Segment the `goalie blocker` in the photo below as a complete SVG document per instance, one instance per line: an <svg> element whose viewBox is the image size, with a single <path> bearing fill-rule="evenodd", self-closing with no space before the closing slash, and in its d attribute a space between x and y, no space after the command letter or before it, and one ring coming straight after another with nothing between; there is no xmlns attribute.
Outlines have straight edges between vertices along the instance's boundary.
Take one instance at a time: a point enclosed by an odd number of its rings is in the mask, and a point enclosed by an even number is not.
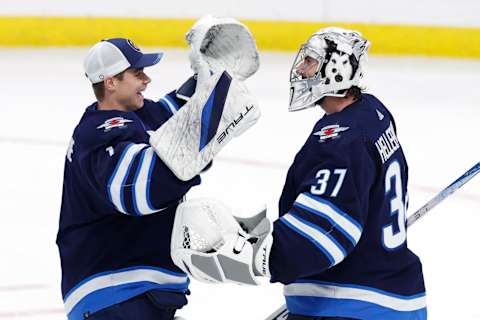
<svg viewBox="0 0 480 320"><path fill-rule="evenodd" d="M255 123L260 116L260 112L257 101L250 93L242 81L254 74L259 68L259 57L254 38L246 26L231 18L219 18L211 16L205 16L192 26L186 37L191 48L189 56L191 66L196 75L197 82L194 95L187 99L187 104L159 129L151 135L150 142L158 155L180 180L188 181L198 174L211 162L214 157L233 137L241 134Z"/></svg>
<svg viewBox="0 0 480 320"><path fill-rule="evenodd" d="M240 135L254 124L260 116L260 110L257 102L242 82L231 78L228 72L224 71L212 75L203 84L198 82L195 93L183 107L177 112L161 127L151 134L150 143L155 150L157 154L179 179L186 181L191 179L198 174L212 161L214 157L232 138Z"/></svg>

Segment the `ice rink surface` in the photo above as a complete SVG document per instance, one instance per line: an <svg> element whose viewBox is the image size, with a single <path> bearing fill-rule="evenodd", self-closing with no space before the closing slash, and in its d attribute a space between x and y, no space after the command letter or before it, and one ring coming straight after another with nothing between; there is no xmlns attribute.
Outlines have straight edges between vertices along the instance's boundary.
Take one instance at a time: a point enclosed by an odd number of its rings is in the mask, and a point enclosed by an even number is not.
<svg viewBox="0 0 480 320"><path fill-rule="evenodd" d="M0 91L3 102L0 108L0 181L0 319L52 320L65 319L60 292L60 264L55 240L58 223L65 153L72 132L86 106L93 101L93 94L82 70L82 61L87 49L0 49ZM402 58L373 56L368 60L367 79L368 89L388 106L396 118L398 133L410 166L410 213L417 209L480 159L480 61L421 58ZM272 218L277 216L276 206L289 165L298 149L302 146L315 122L323 115L319 108L296 113L287 113L289 90L288 76L295 53L262 53L261 69L248 82L252 92L258 96L263 114L257 125L225 148L211 170L204 175L203 184L190 192L189 197L204 196L217 197L232 205L240 215L249 215L266 203ZM480 177L476 177L430 213L409 231L409 247L422 258L427 289L429 320L463 319L480 319L478 303L480 283ZM283 303L282 286L268 284L258 287L243 287L235 285L204 285L192 280L189 305L177 313L189 320L261 320ZM156 99L182 83L190 74L187 52L182 50L167 50L164 59L159 65L146 70L153 80L145 96Z"/></svg>

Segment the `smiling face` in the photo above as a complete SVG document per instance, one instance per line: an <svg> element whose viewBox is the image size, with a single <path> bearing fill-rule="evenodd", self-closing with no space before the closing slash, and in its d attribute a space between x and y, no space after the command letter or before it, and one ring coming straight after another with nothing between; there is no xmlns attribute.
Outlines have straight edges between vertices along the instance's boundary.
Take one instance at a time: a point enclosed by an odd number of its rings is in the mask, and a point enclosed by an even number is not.
<svg viewBox="0 0 480 320"><path fill-rule="evenodd" d="M142 92L146 89L151 80L144 72L143 69L137 69L131 68L124 71L122 79L114 78L111 79L110 93L110 97L113 103L120 109L124 111L134 111L143 107L144 99Z"/></svg>

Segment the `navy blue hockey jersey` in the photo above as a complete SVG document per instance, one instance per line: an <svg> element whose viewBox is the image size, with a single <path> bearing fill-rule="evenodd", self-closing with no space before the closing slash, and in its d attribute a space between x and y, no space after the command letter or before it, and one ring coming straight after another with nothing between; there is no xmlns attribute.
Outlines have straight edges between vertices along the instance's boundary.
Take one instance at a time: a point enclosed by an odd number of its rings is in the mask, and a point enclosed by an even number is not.
<svg viewBox="0 0 480 320"><path fill-rule="evenodd" d="M361 99L340 112L326 115L319 120L289 169L279 206L280 217L274 224L274 240L270 258L271 279L286 284L284 291L289 312L302 315L346 317L356 319L386 319L391 320L426 319L426 297L420 259L407 248L406 221L408 166L396 134L394 121L390 113L380 101L371 95L363 94Z"/></svg>
<svg viewBox="0 0 480 320"><path fill-rule="evenodd" d="M148 143L149 139L148 130L157 130L184 102L176 98L174 92L155 102L145 99L144 107L134 112L97 110L97 102L89 106L75 129L66 157L59 231L57 237L62 266L62 291L69 320L83 320L85 316L153 289L160 289L173 296L184 295L188 288L189 281L186 274L175 266L170 257L170 239L176 207L190 188L200 183L199 175L185 182L178 179L158 157Z"/></svg>

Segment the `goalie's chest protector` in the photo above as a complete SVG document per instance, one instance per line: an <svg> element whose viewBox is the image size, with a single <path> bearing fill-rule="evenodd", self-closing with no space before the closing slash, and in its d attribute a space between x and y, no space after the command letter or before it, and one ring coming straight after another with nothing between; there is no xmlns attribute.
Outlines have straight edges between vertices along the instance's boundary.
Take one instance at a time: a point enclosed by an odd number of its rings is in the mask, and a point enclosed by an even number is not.
<svg viewBox="0 0 480 320"><path fill-rule="evenodd" d="M275 240L270 262L274 281L280 281L286 284L287 305L299 314L348 316L360 319L395 319L405 311L413 312L415 317L408 318L412 313L401 319L422 319L426 315L425 302L425 291L420 260L407 248L405 218L408 199L407 190L408 167L396 134L394 120L389 112L377 98L363 93L362 99L338 113L326 115L318 121L303 147L296 156L288 172L286 181L279 203L280 218L275 224L274 236ZM343 314L332 313L329 306L332 301L339 304L334 308L346 310ZM312 301L318 301L318 309ZM381 303L386 299L392 303ZM369 308L371 312L361 313Z"/></svg>

